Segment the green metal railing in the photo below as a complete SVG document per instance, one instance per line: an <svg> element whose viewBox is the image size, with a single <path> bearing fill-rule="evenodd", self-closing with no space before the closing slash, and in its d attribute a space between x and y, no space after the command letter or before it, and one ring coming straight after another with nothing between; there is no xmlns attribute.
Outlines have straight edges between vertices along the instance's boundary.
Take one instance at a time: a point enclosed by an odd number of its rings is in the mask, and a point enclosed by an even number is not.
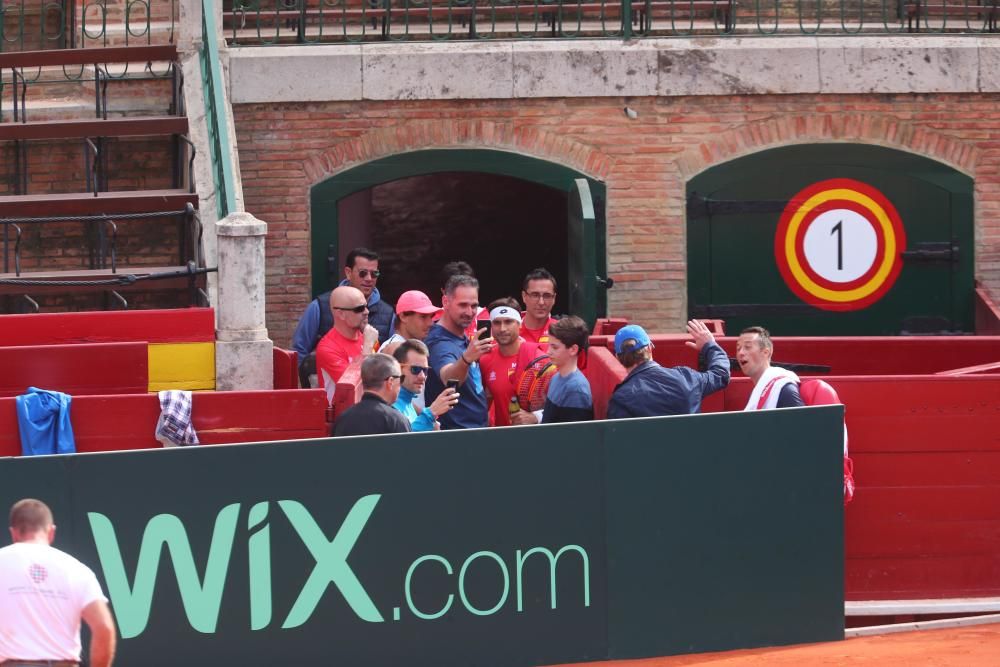
<svg viewBox="0 0 1000 667"><path fill-rule="evenodd" d="M233 153L230 144L225 99L223 95L224 83L218 45L219 33L215 15L214 0L202 0L202 48L200 54L200 63L203 84L213 177L216 193L217 214L220 220L237 209L235 197L235 169L233 163Z"/></svg>
<svg viewBox="0 0 1000 667"><path fill-rule="evenodd" d="M1000 16L1000 0L224 0L224 27L231 44L262 45L386 41L516 39L602 37L623 39L696 35L779 35L941 33L996 33Z"/></svg>
<svg viewBox="0 0 1000 667"><path fill-rule="evenodd" d="M177 0L0 0L0 52L103 46L121 46L173 42L177 17Z"/></svg>

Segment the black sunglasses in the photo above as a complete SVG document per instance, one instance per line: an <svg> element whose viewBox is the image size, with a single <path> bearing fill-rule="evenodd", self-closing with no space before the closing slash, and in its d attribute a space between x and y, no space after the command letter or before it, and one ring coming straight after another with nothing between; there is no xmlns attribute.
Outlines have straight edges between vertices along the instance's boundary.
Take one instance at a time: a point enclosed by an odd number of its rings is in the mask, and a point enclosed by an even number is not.
<svg viewBox="0 0 1000 667"><path fill-rule="evenodd" d="M366 304L362 304L354 307L332 307L337 310L348 311L358 314L364 312L368 308Z"/></svg>
<svg viewBox="0 0 1000 667"><path fill-rule="evenodd" d="M409 365L410 373L414 376L419 376L421 373L429 375L430 368L426 366Z"/></svg>
<svg viewBox="0 0 1000 667"><path fill-rule="evenodd" d="M400 381L402 381L402 380L404 376L402 374L398 375L390 375L384 380L387 381L391 379L396 379Z"/></svg>
<svg viewBox="0 0 1000 667"><path fill-rule="evenodd" d="M356 271L362 280L370 275L373 278L377 280L381 274L381 270L376 270L360 269Z"/></svg>

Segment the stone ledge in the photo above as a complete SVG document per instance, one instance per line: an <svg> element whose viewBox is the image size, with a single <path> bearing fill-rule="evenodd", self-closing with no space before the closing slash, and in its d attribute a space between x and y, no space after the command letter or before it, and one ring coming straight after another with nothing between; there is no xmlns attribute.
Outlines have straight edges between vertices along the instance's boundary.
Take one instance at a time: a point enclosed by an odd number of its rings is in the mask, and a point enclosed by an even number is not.
<svg viewBox="0 0 1000 667"><path fill-rule="evenodd" d="M921 36L689 38L622 41L586 40L540 42L497 41L493 42L410 43L230 48L232 104L326 101L479 99L712 95L974 93L1000 93L1000 40L985 37Z"/></svg>

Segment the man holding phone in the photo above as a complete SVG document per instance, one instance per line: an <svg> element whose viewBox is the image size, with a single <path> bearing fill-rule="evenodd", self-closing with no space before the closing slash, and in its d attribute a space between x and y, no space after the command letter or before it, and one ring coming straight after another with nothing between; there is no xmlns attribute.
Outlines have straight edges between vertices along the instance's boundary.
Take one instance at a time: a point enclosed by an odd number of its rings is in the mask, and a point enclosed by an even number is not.
<svg viewBox="0 0 1000 667"><path fill-rule="evenodd" d="M486 390L493 407L493 425L500 426L531 424L538 423L539 419L535 414L523 409L517 401L517 385L522 373L540 353L538 344L525 341L520 335L522 320L518 303L512 298L503 298L492 302L489 307L493 338L498 346L482 356L480 361Z"/></svg>
<svg viewBox="0 0 1000 667"><path fill-rule="evenodd" d="M430 353L429 358L431 372L427 380L425 392L426 396L437 396L445 389L445 385L450 379L458 382L459 401L453 409L439 418L442 429L482 428L488 425L488 407L479 365L479 359L493 348L492 340L480 340L478 334L470 340L465 334L465 330L472 324L479 309L479 283L474 277L462 274L454 274L448 279L443 292L443 313L440 321L432 327L425 341Z"/></svg>

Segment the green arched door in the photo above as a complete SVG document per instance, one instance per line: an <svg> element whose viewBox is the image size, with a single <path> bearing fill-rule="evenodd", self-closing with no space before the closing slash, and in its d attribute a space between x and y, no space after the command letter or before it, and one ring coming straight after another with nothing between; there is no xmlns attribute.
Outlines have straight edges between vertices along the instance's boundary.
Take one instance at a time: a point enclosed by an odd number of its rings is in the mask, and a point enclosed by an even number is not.
<svg viewBox="0 0 1000 667"><path fill-rule="evenodd" d="M606 275L605 206L605 184L559 164L511 152L479 149L432 149L400 154L369 162L336 175L314 186L311 191L311 260L313 293L317 294L330 289L330 276L340 274L337 257L343 254L339 244L341 223L338 219L338 204L347 197L379 185L416 176L461 172L470 172L515 178L558 190L566 194L568 206L565 213L568 238L556 247L547 248L546 253L553 256L561 254L569 272L567 284L560 286L562 308L589 321L606 314L606 291L602 277ZM517 253L519 245L530 241L512 236L510 248L492 248L491 251ZM581 217L580 211L592 209L592 218ZM429 229L427 234L433 238L434 230ZM590 201L581 204L581 197ZM475 219L467 224L476 225Z"/></svg>
<svg viewBox="0 0 1000 667"><path fill-rule="evenodd" d="M844 144L816 144L777 148L741 158L711 169L691 180L687 188L688 274L689 315L725 319L730 333L758 323L782 335L877 335L973 331L973 179L930 159L881 147Z"/></svg>

